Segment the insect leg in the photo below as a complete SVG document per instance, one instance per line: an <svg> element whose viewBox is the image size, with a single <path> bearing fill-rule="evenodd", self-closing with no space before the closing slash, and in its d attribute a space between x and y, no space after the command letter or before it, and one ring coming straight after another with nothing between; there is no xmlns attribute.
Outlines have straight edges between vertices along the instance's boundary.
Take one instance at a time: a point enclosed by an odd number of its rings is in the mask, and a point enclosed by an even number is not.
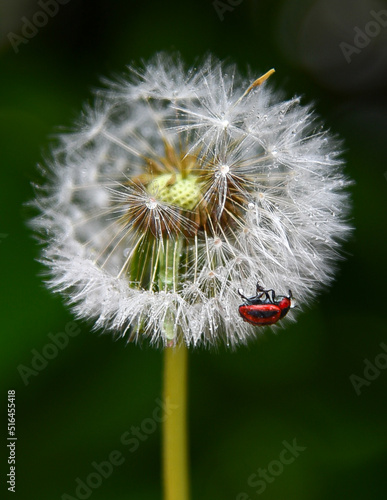
<svg viewBox="0 0 387 500"><path fill-rule="evenodd" d="M241 297L243 299L247 301L248 303L249 301L249 300L245 295L244 297L243 291L242 289L238 289L238 293Z"/></svg>

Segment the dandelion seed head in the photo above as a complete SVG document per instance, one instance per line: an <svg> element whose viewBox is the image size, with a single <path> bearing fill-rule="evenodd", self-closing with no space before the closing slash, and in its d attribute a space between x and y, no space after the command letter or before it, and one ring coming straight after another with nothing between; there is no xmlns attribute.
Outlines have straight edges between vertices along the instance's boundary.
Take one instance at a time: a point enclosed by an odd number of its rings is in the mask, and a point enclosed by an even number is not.
<svg viewBox="0 0 387 500"><path fill-rule="evenodd" d="M94 320L95 327L111 331L134 342L148 341L153 345L169 345L182 342L192 346L211 346L221 341L232 348L257 336L257 328L244 322L237 311L241 300L237 289L254 294L257 282L282 294L291 289L297 305L281 323L294 319L297 310L311 302L323 286L331 282L340 253L340 244L352 231L347 221L349 204L346 188L350 183L344 175L339 142L320 125L310 106L302 106L298 97L286 100L270 90L269 72L254 82L244 79L233 65L225 65L211 56L199 67L186 69L179 57L159 54L142 68L129 68L128 74L107 84L107 89L97 92L95 107L87 107L72 131L59 136L47 169L47 179L40 189L34 205L39 212L32 223L44 241L42 260L50 272L49 287L64 295L78 317Z"/></svg>

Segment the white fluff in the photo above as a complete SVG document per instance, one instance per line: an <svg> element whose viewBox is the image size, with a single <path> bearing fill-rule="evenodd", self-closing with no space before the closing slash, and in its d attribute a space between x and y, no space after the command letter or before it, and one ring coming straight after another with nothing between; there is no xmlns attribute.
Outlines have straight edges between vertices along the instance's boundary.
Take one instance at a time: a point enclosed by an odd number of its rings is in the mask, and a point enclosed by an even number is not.
<svg viewBox="0 0 387 500"><path fill-rule="evenodd" d="M261 330L244 322L237 311L241 300L237 292L241 287L247 295L253 295L257 282L284 295L290 288L299 308L311 301L322 287L331 281L341 241L348 236L350 228L346 220L349 206L348 194L345 189L349 182L343 175L339 143L317 123L310 106L301 106L297 97L284 102L270 90L268 82L243 95L252 82L241 78L234 66L225 66L210 56L201 67L185 70L180 58L159 54L140 70L129 69L129 75L110 83L107 90L98 92L94 109L87 107L74 132L60 136L48 169L48 181L40 189L35 205L40 214L32 221L45 243L42 259L49 269L49 286L64 295L79 318L93 319L96 327L112 331L136 341L146 338L154 345L165 345L171 340L184 339L187 345L214 345L220 339L232 347L253 337ZM199 230L195 237L179 236L179 228L195 227L189 212L164 201L132 180L145 172L152 173L144 158L159 159L165 155L165 141L176 151L183 143L185 154L196 158L197 176L203 175L200 201L214 213L205 230ZM168 243L179 252L178 241L183 239L186 250L186 265L173 270L173 283L162 289L152 282L152 268L150 274L150 286L145 289L142 282L127 273L139 248L145 248L146 231L153 225L160 246L151 248L164 251ZM294 309L282 322L294 318ZM131 219L123 223L126 213L131 213Z"/></svg>

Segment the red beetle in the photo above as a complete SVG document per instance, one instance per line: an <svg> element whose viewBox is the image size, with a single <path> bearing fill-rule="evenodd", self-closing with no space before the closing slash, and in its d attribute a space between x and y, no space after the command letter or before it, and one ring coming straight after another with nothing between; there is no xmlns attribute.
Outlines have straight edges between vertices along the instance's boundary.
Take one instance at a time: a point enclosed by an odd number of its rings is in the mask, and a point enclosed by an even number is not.
<svg viewBox="0 0 387 500"><path fill-rule="evenodd" d="M245 303L239 306L239 312L244 321L256 326L271 325L284 317L288 312L291 305L292 293L290 289L288 296L277 296L273 289L266 290L257 283L256 292L255 296L248 298L243 295L242 290L238 290L239 294L245 302Z"/></svg>

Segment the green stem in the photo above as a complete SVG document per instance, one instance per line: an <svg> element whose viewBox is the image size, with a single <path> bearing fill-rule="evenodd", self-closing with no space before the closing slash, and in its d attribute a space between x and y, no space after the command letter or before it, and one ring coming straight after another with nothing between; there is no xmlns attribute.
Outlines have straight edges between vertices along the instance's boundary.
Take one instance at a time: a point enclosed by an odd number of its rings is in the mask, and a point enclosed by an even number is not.
<svg viewBox="0 0 387 500"><path fill-rule="evenodd" d="M187 445L187 357L187 348L181 339L176 329L175 319L172 314L166 314L163 327L165 336L167 341L164 350L164 369L163 398L167 405L173 409L171 413L164 415L163 428L163 470L164 500L189 500ZM175 292L179 284L179 267L182 244L181 238L171 242L167 238L160 253L159 276L159 284L160 290Z"/></svg>
<svg viewBox="0 0 387 500"><path fill-rule="evenodd" d="M163 423L163 468L164 490L164 500L189 500L189 487L187 443L187 348L183 343L175 347L166 347L164 350L164 375L163 398L174 410L168 415L164 415L165 419Z"/></svg>

